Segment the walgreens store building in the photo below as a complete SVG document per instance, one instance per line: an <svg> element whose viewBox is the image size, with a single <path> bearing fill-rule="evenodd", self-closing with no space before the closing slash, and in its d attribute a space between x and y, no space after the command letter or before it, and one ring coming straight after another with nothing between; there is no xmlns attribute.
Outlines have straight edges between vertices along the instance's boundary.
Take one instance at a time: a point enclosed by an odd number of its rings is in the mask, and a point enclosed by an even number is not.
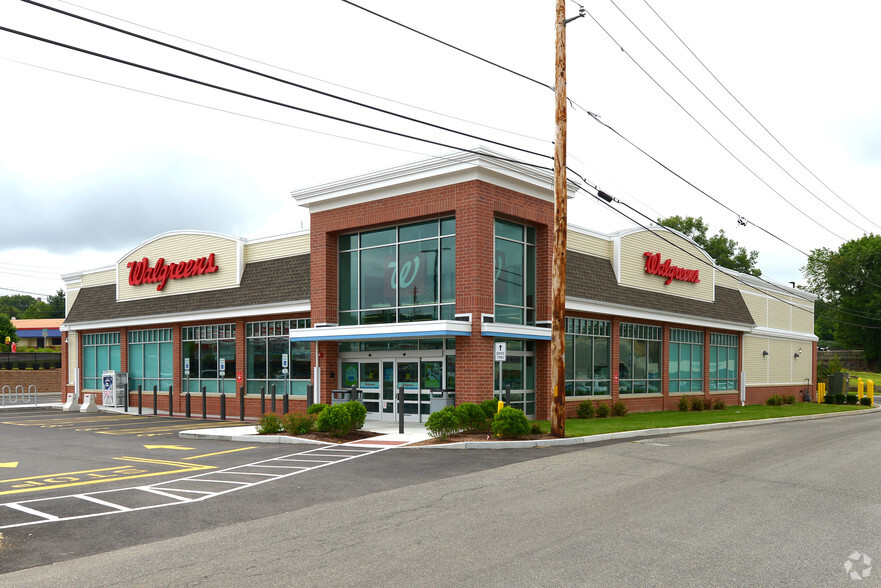
<svg viewBox="0 0 881 588"><path fill-rule="evenodd" d="M315 400L330 403L333 390L357 387L371 419L397 419L396 389L405 388L404 418L424 421L439 390L454 391L456 402L478 402L511 387L511 403L532 418L548 418L550 407L551 264L553 241L553 182L549 174L481 154L465 154L425 161L292 193L311 213L311 230L256 241L190 230L159 235L123 255L113 266L66 275L68 312L64 324L64 393L99 391L104 369L128 373L129 388L149 390L143 404L150 407L153 385L159 389L158 407L183 413L185 392L207 393L209 413L218 415L222 392L229 414L237 414L239 390L244 390L248 416L260 414L260 389L289 395L291 409L304 409L309 388ZM798 395L815 382L816 360L812 294L713 266L711 258L692 241L678 234L637 229L611 234L571 225L568 232L566 299L566 394L568 415L573 415L578 401L625 402L632 411L675 409L680 397L696 395L730 404L761 403L774 393ZM506 361L495 362L495 343L506 343Z"/></svg>

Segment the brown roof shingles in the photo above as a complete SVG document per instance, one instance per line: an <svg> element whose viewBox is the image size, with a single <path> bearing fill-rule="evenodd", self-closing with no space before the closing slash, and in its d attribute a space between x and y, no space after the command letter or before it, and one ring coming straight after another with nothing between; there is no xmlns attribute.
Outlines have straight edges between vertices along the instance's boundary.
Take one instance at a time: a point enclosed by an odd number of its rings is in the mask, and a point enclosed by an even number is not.
<svg viewBox="0 0 881 588"><path fill-rule="evenodd" d="M571 251L567 252L566 277L566 296L570 297L629 306L642 309L679 314L685 316L710 319L753 326L754 321L739 291L719 286L715 286L715 300L711 302L702 301L619 285L615 276L610 260Z"/></svg>
<svg viewBox="0 0 881 588"><path fill-rule="evenodd" d="M179 313L194 312L308 300L310 296L310 257L308 254L250 263L246 267L239 287L128 301L115 301L116 289L114 284L81 289L65 321L67 324Z"/></svg>

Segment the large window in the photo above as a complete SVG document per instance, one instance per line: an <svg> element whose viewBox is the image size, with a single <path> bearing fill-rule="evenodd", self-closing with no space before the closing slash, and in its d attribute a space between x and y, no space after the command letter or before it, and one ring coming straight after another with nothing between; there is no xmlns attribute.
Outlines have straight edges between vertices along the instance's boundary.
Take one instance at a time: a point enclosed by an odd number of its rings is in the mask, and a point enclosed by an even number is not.
<svg viewBox="0 0 881 588"><path fill-rule="evenodd" d="M136 390L138 386L142 386L142 390L152 390L153 386L157 386L159 390L167 391L173 380L173 342L171 329L149 329L128 332L128 354L129 390Z"/></svg>
<svg viewBox="0 0 881 588"><path fill-rule="evenodd" d="M536 236L535 229L500 219L495 219L494 279L495 299L495 322L528 325L535 325L536 289L536 255L535 248Z"/></svg>
<svg viewBox="0 0 881 588"><path fill-rule="evenodd" d="M186 373L186 362L184 366L184 378L186 389L195 393L201 392L203 386L209 394L222 391L228 395L236 393L236 330L234 322L228 324L182 327L182 357L185 362L189 359L189 374ZM225 362L224 370L220 370L220 358Z"/></svg>
<svg viewBox="0 0 881 588"><path fill-rule="evenodd" d="M102 375L105 370L121 371L120 340L119 332L111 332L107 333L96 333L83 335L83 388L89 390L102 390Z"/></svg>
<svg viewBox="0 0 881 588"><path fill-rule="evenodd" d="M341 325L370 324L419 321L455 318L455 218L447 218L339 236L339 321Z"/></svg>
<svg viewBox="0 0 881 588"><path fill-rule="evenodd" d="M660 372L662 327L621 322L619 332L619 394L661 393L661 376Z"/></svg>
<svg viewBox="0 0 881 588"><path fill-rule="evenodd" d="M246 325L247 368L247 394L259 394L262 388L269 395L274 384L277 396L284 394L287 385L288 394L306 396L307 386L311 380L311 348L309 342L290 342L290 329L305 328L310 327L310 319L289 319L284 320L253 322ZM287 355L287 368L283 365Z"/></svg>
<svg viewBox="0 0 881 588"><path fill-rule="evenodd" d="M730 334L710 333L710 364L709 368L710 392L721 391L737 391L738 363L738 336Z"/></svg>
<svg viewBox="0 0 881 588"><path fill-rule="evenodd" d="M670 329L669 356L669 393L688 392L698 392L703 391L703 367L704 345L704 333L700 331L680 329Z"/></svg>
<svg viewBox="0 0 881 588"><path fill-rule="evenodd" d="M566 396L610 395L610 353L611 321L566 317L565 349L565 390Z"/></svg>

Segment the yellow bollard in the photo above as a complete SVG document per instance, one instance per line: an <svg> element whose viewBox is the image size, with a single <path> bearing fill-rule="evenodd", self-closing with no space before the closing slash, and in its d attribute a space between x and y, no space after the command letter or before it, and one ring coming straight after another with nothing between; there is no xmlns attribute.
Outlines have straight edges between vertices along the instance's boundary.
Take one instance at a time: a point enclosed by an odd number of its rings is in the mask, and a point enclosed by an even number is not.
<svg viewBox="0 0 881 588"><path fill-rule="evenodd" d="M820 403L824 403L825 399L826 388L826 384L824 383L818 383L818 393L817 398L818 398L817 402Z"/></svg>
<svg viewBox="0 0 881 588"><path fill-rule="evenodd" d="M497 412L500 412L505 406L505 405L504 401L500 400L498 402Z"/></svg>
<svg viewBox="0 0 881 588"><path fill-rule="evenodd" d="M858 378L857 387L857 394L859 400L863 397L864 385L862 378Z"/></svg>
<svg viewBox="0 0 881 588"><path fill-rule="evenodd" d="M869 379L868 381L867 379L867 395L870 400L870 404L874 406L874 397L873 399L874 393L873 394L874 385L873 380Z"/></svg>

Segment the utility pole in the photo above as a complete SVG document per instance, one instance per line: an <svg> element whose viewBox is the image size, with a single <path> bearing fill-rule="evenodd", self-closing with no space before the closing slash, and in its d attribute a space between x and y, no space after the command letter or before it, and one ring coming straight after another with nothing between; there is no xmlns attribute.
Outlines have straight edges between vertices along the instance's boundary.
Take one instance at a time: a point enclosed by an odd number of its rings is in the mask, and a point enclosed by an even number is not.
<svg viewBox="0 0 881 588"><path fill-rule="evenodd" d="M565 0L556 0L555 86L554 193L555 197L554 220L554 243L552 267L552 321L551 344L551 435L558 437L565 437L565 368L564 364L565 350L565 286L567 231L567 205L566 148L567 113L566 101Z"/></svg>

